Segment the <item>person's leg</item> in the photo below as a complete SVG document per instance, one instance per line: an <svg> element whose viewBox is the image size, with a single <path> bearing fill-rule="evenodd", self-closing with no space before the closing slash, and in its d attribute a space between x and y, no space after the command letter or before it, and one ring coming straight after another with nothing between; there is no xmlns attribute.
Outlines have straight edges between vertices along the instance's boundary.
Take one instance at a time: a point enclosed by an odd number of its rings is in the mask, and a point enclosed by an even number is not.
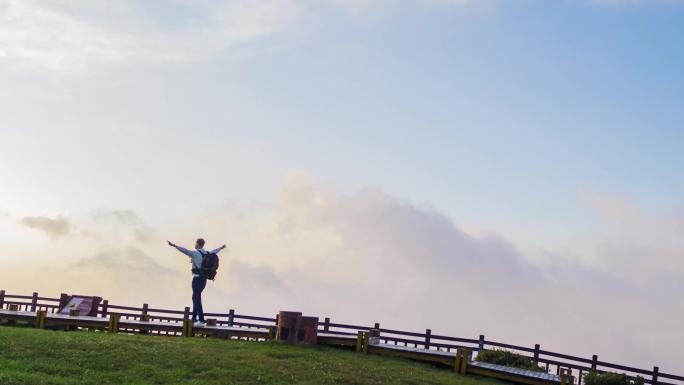
<svg viewBox="0 0 684 385"><path fill-rule="evenodd" d="M200 282L200 278L196 277L193 277L192 284L192 300L193 304L192 317L192 323L196 322L198 313L198 309L201 309L201 295Z"/></svg>
<svg viewBox="0 0 684 385"><path fill-rule="evenodd" d="M207 282L206 278L198 278L198 293L197 298L198 296L197 305L198 317L200 322L204 323L205 321L202 302L201 298L201 294L205 288Z"/></svg>

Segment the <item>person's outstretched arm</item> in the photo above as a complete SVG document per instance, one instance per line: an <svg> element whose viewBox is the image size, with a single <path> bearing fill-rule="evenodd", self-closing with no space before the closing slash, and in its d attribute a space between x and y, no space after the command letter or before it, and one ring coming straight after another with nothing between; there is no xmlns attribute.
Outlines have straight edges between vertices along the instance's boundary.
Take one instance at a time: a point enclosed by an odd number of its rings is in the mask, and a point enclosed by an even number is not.
<svg viewBox="0 0 684 385"><path fill-rule="evenodd" d="M220 247L215 249L210 252L213 254L215 254L226 248L226 245L225 244L221 246Z"/></svg>
<svg viewBox="0 0 684 385"><path fill-rule="evenodd" d="M175 248L179 251L190 257L193 257L191 251L181 246L179 246L169 241L167 241L168 245Z"/></svg>

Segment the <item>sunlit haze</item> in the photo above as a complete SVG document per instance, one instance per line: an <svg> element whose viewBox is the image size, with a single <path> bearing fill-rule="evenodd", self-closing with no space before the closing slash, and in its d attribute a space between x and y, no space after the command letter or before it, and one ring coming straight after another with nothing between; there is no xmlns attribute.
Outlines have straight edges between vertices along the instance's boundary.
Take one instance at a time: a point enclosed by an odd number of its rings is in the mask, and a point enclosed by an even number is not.
<svg viewBox="0 0 684 385"><path fill-rule="evenodd" d="M280 310L298 310L343 322L370 324L472 338L482 334L492 339L590 357L594 353L607 361L677 373L684 371L684 155L684 1L672 0L399 0L69 1L0 0L0 290L57 297L61 292L98 295L120 304L180 308L190 305L190 266L186 257L166 245L167 239L189 248L202 236L210 249L226 243L217 280L205 290L205 310L271 316Z"/></svg>

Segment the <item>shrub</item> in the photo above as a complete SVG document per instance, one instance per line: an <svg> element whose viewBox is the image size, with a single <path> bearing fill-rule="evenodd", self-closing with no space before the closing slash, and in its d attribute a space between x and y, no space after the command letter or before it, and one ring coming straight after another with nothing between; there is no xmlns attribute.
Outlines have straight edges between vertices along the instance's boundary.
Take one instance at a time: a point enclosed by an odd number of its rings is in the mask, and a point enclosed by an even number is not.
<svg viewBox="0 0 684 385"><path fill-rule="evenodd" d="M534 363L532 358L506 350L501 349L499 350L483 350L479 352L476 357L477 361L495 364L510 367L535 371L541 371L546 372L546 369L543 368Z"/></svg>
<svg viewBox="0 0 684 385"><path fill-rule="evenodd" d="M599 373L592 370L586 374L584 378L586 385L644 385L645 381L643 377L639 376L635 378L628 378L626 374L622 373L607 372Z"/></svg>

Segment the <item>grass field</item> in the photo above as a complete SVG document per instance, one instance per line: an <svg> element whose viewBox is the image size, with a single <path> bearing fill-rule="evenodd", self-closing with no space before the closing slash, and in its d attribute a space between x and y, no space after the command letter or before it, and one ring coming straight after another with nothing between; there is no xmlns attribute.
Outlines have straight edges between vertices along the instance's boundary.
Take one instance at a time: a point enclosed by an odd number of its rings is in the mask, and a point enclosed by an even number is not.
<svg viewBox="0 0 684 385"><path fill-rule="evenodd" d="M303 384L431 384L498 385L497 381L470 376L460 376L447 369L433 367L410 361L369 355L329 348L306 348L275 343L261 343L199 338L180 338L98 333L94 332L64 332L0 326L0 385L28 384L32 385L49 384Z"/></svg>

